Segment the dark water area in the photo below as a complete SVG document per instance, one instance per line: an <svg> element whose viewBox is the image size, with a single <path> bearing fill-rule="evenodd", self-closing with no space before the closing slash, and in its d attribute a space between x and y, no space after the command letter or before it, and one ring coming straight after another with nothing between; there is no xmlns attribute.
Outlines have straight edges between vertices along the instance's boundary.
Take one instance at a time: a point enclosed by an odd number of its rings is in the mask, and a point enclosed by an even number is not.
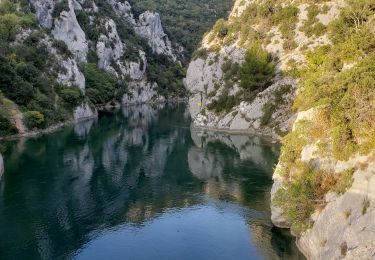
<svg viewBox="0 0 375 260"><path fill-rule="evenodd" d="M5 156L5 173L0 183L0 259L237 259L303 259L288 231L273 228L270 218L270 191L272 183L272 170L278 158L279 148L275 145L256 137L197 131L191 128L191 122L185 104L125 107L116 112L101 114L99 119L67 127L51 134L8 142Z"/></svg>

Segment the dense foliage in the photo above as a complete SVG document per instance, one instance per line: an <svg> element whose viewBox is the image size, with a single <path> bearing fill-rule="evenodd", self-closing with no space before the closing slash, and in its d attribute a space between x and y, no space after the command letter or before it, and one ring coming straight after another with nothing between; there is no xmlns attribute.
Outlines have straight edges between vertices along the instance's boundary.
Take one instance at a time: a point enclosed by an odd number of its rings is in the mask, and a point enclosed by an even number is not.
<svg viewBox="0 0 375 260"><path fill-rule="evenodd" d="M88 63L83 66L83 70L86 80L86 94L89 98L94 104L104 104L114 98L116 94L117 82L115 78L109 74L97 68L96 64Z"/></svg>
<svg viewBox="0 0 375 260"><path fill-rule="evenodd" d="M275 66L273 62L270 54L263 50L261 46L256 44L249 48L246 54L244 63L242 65L240 71L240 83L241 87L250 91L258 90L263 89L270 83L275 74Z"/></svg>
<svg viewBox="0 0 375 260"><path fill-rule="evenodd" d="M55 103L56 94L55 89L58 85L56 81L56 73L59 69L53 56L48 53L46 45L42 41L44 34L36 31L30 34L22 43L15 45L10 44L14 39L16 33L23 28L32 28L36 25L34 16L23 5L13 3L9 1L2 1L0 5L0 20L7 22L1 24L0 35L0 75L0 89L3 94L2 99L7 99L13 101L21 112L34 111L42 115L44 123L33 125L33 127L42 127L67 119L69 113L63 105L60 106ZM14 132L12 127L7 130L10 134ZM14 105L13 108L8 109L15 109Z"/></svg>

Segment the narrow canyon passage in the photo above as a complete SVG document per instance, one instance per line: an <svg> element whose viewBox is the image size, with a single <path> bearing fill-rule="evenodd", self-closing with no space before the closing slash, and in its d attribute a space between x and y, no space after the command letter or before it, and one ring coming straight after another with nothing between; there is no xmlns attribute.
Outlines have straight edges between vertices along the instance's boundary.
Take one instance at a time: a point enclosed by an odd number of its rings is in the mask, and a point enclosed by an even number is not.
<svg viewBox="0 0 375 260"><path fill-rule="evenodd" d="M101 114L97 120L87 121L41 137L7 142L6 160L5 165L7 170L0 185L0 236L4 238L0 242L0 259L105 259L209 259L304 259L295 246L294 239L286 232L274 228L270 220L270 190L272 183L272 169L277 161L279 147L256 137L197 131L190 127L191 122L185 104L125 107L115 112Z"/></svg>

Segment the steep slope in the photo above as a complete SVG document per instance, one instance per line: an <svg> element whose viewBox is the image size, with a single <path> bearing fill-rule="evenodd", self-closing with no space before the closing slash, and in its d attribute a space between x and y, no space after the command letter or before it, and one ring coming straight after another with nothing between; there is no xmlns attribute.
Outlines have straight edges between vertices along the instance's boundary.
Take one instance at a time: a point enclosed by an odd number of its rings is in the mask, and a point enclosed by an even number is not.
<svg viewBox="0 0 375 260"><path fill-rule="evenodd" d="M374 0L296 1L250 1L237 1L228 20L219 20L213 29L204 38L201 48L197 50L188 70L185 84L190 94L190 110L196 126L232 130L250 131L282 139L282 153L274 174L274 185L272 193L272 221L278 226L291 229L298 238L298 245L309 259L372 259L375 251L375 237L372 230L375 226L375 199L373 187L375 145L374 141L375 103L375 4Z"/></svg>
<svg viewBox="0 0 375 260"><path fill-rule="evenodd" d="M145 12L135 19L129 2L110 0L63 0L55 1L49 0L9 1L5 0L0 3L0 73L5 76L0 80L0 119L2 123L0 127L0 137L18 133L24 134L33 130L42 129L70 120L79 120L95 116L96 112L95 106L118 103L129 104L163 100L184 95L184 89L181 81L184 71L178 60L179 52L173 48L170 40L164 32L158 12Z"/></svg>
<svg viewBox="0 0 375 260"><path fill-rule="evenodd" d="M184 1L172 0L160 0L156 1L150 0L129 0L129 2L132 6L136 17L146 11L155 11L160 13L161 19L166 32L169 36L172 42L173 47L181 50L180 60L185 64L189 62L192 54L197 47L204 33L213 26L216 20L222 17L227 17L234 1L232 0L210 0L206 1L194 0Z"/></svg>

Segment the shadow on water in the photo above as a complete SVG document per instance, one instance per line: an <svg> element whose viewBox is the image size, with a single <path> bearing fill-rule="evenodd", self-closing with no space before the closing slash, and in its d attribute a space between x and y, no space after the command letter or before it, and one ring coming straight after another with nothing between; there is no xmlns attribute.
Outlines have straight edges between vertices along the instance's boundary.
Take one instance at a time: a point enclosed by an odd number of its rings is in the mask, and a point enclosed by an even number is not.
<svg viewBox="0 0 375 260"><path fill-rule="evenodd" d="M98 120L87 121L38 138L24 139L8 142L5 156L6 170L0 186L0 259L63 259L67 258L88 259L101 259L109 257L117 259L304 259L294 245L294 240L287 233L272 227L269 210L270 190L272 183L272 169L278 157L278 147L255 137L196 131L190 127L189 114L184 104L174 105L145 105L134 107L125 107L116 112L101 114Z"/></svg>

